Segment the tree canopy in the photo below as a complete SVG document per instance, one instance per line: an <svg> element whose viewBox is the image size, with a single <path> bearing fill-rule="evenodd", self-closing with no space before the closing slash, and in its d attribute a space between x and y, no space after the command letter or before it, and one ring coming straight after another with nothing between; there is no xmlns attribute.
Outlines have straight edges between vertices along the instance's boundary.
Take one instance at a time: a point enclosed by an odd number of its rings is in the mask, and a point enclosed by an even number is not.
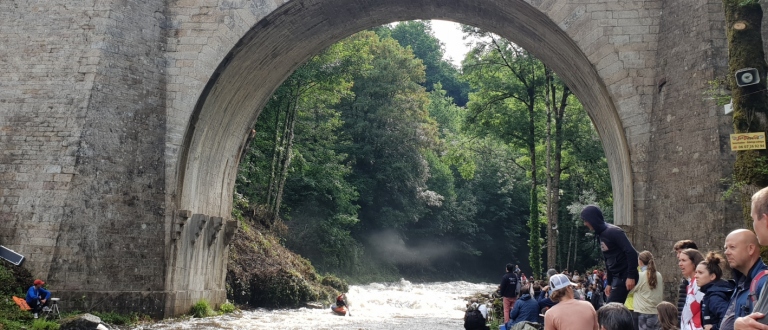
<svg viewBox="0 0 768 330"><path fill-rule="evenodd" d="M286 246L310 259L319 270L339 274L358 281L384 280L397 278L495 280L502 265L510 262L519 263L526 272L540 275L546 255L548 266L586 268L597 264L586 229L572 218L571 208L588 202L611 206L610 183L604 153L591 121L575 96L543 63L519 47L486 31L465 27L465 34L479 40L458 69L442 59L443 51L428 22L414 21L362 31L332 46L300 67L279 87L260 114L248 147L244 150L235 192L238 208L232 212L247 215L280 232Z"/></svg>

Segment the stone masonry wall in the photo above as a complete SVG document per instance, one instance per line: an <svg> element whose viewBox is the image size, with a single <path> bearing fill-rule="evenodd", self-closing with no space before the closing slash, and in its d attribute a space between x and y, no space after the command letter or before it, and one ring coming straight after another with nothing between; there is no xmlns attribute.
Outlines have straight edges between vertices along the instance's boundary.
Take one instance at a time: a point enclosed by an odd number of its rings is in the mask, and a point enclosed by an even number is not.
<svg viewBox="0 0 768 330"><path fill-rule="evenodd" d="M636 190L642 190L643 199L636 201L636 216L640 225L632 228L636 248L641 251L646 249L653 252L666 283L669 295L674 295L680 280L680 274L672 247L675 242L682 239L693 239L702 251L721 250L725 235L732 229L740 226L738 202L721 198L726 188L721 179L729 179L734 158L728 143L729 135L732 131L730 115L725 115L723 108L704 96L709 81L727 72L727 57L722 2L718 0L699 1L689 0L664 1L658 52L657 86L654 98L649 155L644 174L636 175Z"/></svg>
<svg viewBox="0 0 768 330"><path fill-rule="evenodd" d="M80 303L79 308L125 308L161 316L164 300L166 238L164 180L164 140L165 136L163 31L164 1L3 1L0 5L0 123L1 176L0 242L28 257L26 265L35 275L45 279L64 304Z"/></svg>
<svg viewBox="0 0 768 330"><path fill-rule="evenodd" d="M33 270L33 275L45 278L49 276L50 266L73 178L76 174L75 165L81 132L101 51L90 47L89 39L97 38L92 17L98 15L94 1L83 1L76 7L68 1L50 1L46 6L33 1L1 1L0 6L0 101L0 243L25 255L27 267Z"/></svg>

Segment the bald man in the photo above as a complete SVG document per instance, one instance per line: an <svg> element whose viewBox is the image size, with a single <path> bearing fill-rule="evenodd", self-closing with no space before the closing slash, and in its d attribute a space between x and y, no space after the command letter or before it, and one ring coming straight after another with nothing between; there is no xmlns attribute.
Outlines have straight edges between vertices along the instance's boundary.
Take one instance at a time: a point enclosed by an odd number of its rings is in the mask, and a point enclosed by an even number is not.
<svg viewBox="0 0 768 330"><path fill-rule="evenodd" d="M760 248L757 237L753 232L746 229L739 229L730 233L725 239L724 252L727 261L729 265L733 270L733 275L736 282L736 288L730 300L730 304L721 324L720 329L727 330L735 329L735 322L736 318L742 317L750 314L754 308L751 300L748 296L753 278L768 268L760 258ZM759 293L768 277L763 277L759 279L756 292Z"/></svg>
<svg viewBox="0 0 768 330"><path fill-rule="evenodd" d="M753 221L753 225L759 244L763 246L768 246L768 187L760 190L752 196L751 209L751 216ZM738 330L768 330L768 320L763 313L755 312L744 317L740 317L735 321L734 328ZM754 310L760 310L765 311L767 309L766 297L768 293L762 292L767 289L764 288L758 291L759 294L756 298L756 302Z"/></svg>

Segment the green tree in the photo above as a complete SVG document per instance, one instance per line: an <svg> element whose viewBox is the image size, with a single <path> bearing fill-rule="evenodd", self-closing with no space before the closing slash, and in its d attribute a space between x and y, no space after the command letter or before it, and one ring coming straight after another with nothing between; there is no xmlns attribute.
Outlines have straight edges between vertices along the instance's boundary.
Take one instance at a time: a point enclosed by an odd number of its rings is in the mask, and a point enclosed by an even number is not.
<svg viewBox="0 0 768 330"><path fill-rule="evenodd" d="M317 117L329 111L329 107L339 102L341 98L350 93L352 72L364 67L367 56L360 41L354 39L346 43L338 43L311 59L289 76L273 95L262 112L254 133L254 137L258 136L255 143L245 153L236 188L255 205L260 205L265 208L269 218L268 222L274 223L279 217L283 193L294 153L294 141L297 118L309 112L309 117Z"/></svg>
<svg viewBox="0 0 768 330"><path fill-rule="evenodd" d="M419 45L438 45L424 23L401 24L401 30L384 26L350 36L304 64L281 85L262 112L244 154L236 186L237 202L247 200L253 214L268 215L265 225L272 225L276 218L283 219L288 231L283 243L311 260L318 270L353 275L365 281L404 276L428 279L454 279L470 277L488 281L502 264L513 261L526 268L526 261L515 259L529 254L534 274L541 274L542 237L559 242L561 249L548 249L548 259L555 256L561 265L591 265L590 242L583 227L570 220L558 222L558 236L539 227L545 215L571 219L567 209L553 200L555 191L563 206L580 200L582 192L592 190L601 205L610 205L610 182L600 142L585 111L564 85L533 56L506 41L476 29L469 32L483 39L464 62L464 79L475 89L467 108L459 107L440 81L426 86L429 59L441 62L440 47L426 47L423 54ZM385 231L395 234L406 254L417 257L418 261L401 262L393 258L373 259L375 246L368 239ZM418 36L405 48L403 40ZM400 42L389 37L399 33Z"/></svg>
<svg viewBox="0 0 768 330"><path fill-rule="evenodd" d="M435 36L429 21L410 21L406 22L401 22L392 28L390 35L404 47L410 47L416 57L422 60L425 67L425 79L422 85L429 91L438 90L441 88L445 89L447 95L451 97L457 105L464 106L468 100L469 85L465 82L460 80L458 70L449 62L443 59L444 53L444 45ZM439 83L442 87L434 87Z"/></svg>
<svg viewBox="0 0 768 330"><path fill-rule="evenodd" d="M393 39L381 39L370 33L371 42L369 50L374 57L369 69L358 71L354 76L353 97L345 98L339 106L343 122L343 136L347 143L339 149L350 156L353 172L351 180L361 194L359 200L361 224L359 229L368 232L384 228L402 229L405 223L416 221L426 210L429 194L425 184L428 178L428 165L421 153L423 149L431 147L436 141L436 126L427 113L428 96L420 84L424 78L424 66L410 51L402 47Z"/></svg>
<svg viewBox="0 0 768 330"><path fill-rule="evenodd" d="M347 155L336 152L338 131L341 126L341 114L333 107L351 94L352 73L366 68L372 57L366 52L369 41L361 38L349 38L330 47L310 60L294 72L275 92L261 113L250 142L244 152L236 183L236 201L245 200L252 213L251 217L270 229L280 219L284 219L292 234L286 236L286 245L317 262L318 268L322 270L350 267L359 261L359 245L351 236L351 229L358 222L356 205L357 191L346 179L351 173L350 167L344 163Z"/></svg>
<svg viewBox="0 0 768 330"><path fill-rule="evenodd" d="M547 268L555 268L557 264L558 246L558 226L561 177L564 169L562 165L564 135L563 124L565 120L566 110L571 93L568 87L552 73L550 69L545 67L545 93L544 97L546 109L546 204L547 230ZM554 119L554 132L552 125Z"/></svg>
<svg viewBox="0 0 768 330"><path fill-rule="evenodd" d="M514 44L491 33L474 28L465 26L464 31L469 35L480 40L470 52L463 63L465 76L475 92L470 94L470 100L467 106L471 113L468 119L469 123L480 133L494 135L502 140L526 151L528 165L515 162L529 173L531 182L529 224L529 260L535 276L542 275L541 258L542 245L538 197L537 134L537 120L539 116L538 103L542 96L544 83L544 68L540 61L523 49Z"/></svg>
<svg viewBox="0 0 768 330"><path fill-rule="evenodd" d="M572 100L566 108L565 120L563 124L562 180L561 184L562 194L558 217L565 220L558 222L558 244L557 263L562 267L584 271L598 263L601 259L600 251L593 237L587 236L589 232L583 224L579 217L581 209L576 210L577 214L573 215L574 209L570 206L577 202L586 205L590 203L606 206L603 210L607 221L612 222L612 211L610 207L613 203L610 177L605 156L600 139L590 119L578 101ZM565 210L562 205L568 206Z"/></svg>

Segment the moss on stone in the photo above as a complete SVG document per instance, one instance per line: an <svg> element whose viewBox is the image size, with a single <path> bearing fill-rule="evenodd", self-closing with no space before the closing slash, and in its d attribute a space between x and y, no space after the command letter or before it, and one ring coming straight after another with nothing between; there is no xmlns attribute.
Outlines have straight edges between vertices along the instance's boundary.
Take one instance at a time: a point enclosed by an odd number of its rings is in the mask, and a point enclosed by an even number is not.
<svg viewBox="0 0 768 330"><path fill-rule="evenodd" d="M765 90L766 86L765 78L768 67L765 60L761 30L763 12L760 4L755 1L733 0L723 0L728 41L729 71L728 79L732 94L734 131L738 133L755 132L768 132L768 95ZM735 184L740 186L743 220L747 228L751 228L750 203L751 192L768 185L768 167L765 162L768 157L768 150L737 151L733 175ZM735 81L735 75L736 71L744 68L756 68L760 72L761 80L758 84L742 87L738 87ZM734 29L736 22L745 27L739 30Z"/></svg>

